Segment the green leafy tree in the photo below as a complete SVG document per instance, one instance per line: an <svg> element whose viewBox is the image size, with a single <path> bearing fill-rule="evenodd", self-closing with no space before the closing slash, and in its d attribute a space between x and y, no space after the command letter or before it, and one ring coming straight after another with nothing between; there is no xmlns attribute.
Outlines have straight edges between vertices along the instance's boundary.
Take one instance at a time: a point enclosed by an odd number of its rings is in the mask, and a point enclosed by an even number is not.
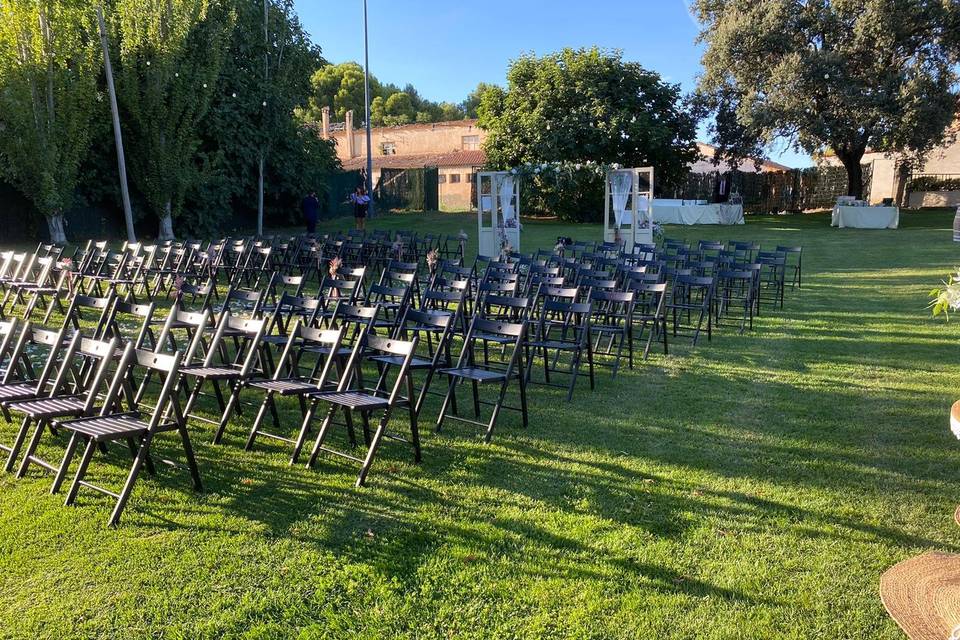
<svg viewBox="0 0 960 640"><path fill-rule="evenodd" d="M374 126L384 126L385 110L385 100L382 96L378 96L371 101L371 124Z"/></svg>
<svg viewBox="0 0 960 640"><path fill-rule="evenodd" d="M51 241L66 242L63 214L72 205L81 163L89 150L92 121L101 108L97 85L102 60L97 39L95 17L90 3L78 0L1 0L0 5L0 172L26 196L46 217Z"/></svg>
<svg viewBox="0 0 960 640"><path fill-rule="evenodd" d="M563 161L572 163L591 162L629 166L655 166L658 184L669 185L681 181L699 155L695 142L697 116L686 106L678 86L663 82L659 76L635 63L622 61L620 53L593 49L567 50L541 57L526 54L510 64L507 90L494 87L484 91L479 110L479 125L489 132L484 145L490 167L504 170L521 164ZM558 184L542 178L526 184L527 204L573 220L598 220L603 209L603 176L584 171L575 183Z"/></svg>
<svg viewBox="0 0 960 640"><path fill-rule="evenodd" d="M724 158L741 159L760 152L779 137L812 154L831 148L847 170L849 196L862 197L861 159L867 149L900 151L916 158L943 141L957 106L957 65L960 60L960 4L943 0L860 0L856 1L798 0L698 0L695 6L702 28L700 40L707 45L698 91L701 104L716 115L712 131Z"/></svg>
<svg viewBox="0 0 960 640"><path fill-rule="evenodd" d="M318 47L313 44L297 18L291 0L267 0L266 40L264 40L264 1L234 0L232 7L236 18L210 110L201 128L203 140L201 151L215 159L214 166L222 166L231 188L228 194L221 191L216 180L200 188L193 195L204 204L214 198L214 210L224 212L249 212L254 201L258 227L265 221L288 224L304 192L322 187L315 182L315 173L306 165L309 154L296 146L305 139L300 132L304 125L294 114L308 101L312 91L311 77L324 62ZM331 149L328 157L319 163L321 167L330 166L335 155ZM313 149L313 156L323 152Z"/></svg>
<svg viewBox="0 0 960 640"><path fill-rule="evenodd" d="M186 193L200 178L197 153L200 146L200 124L206 115L214 93L234 16L224 0L117 0L112 18L119 36L120 52L117 86L125 137L132 152L128 158L133 181L149 208L159 221L159 238L168 239L174 236L173 222L181 213Z"/></svg>
<svg viewBox="0 0 960 640"><path fill-rule="evenodd" d="M438 120L443 122L450 121L461 120L467 117L462 106L448 102L443 102L439 104L439 115Z"/></svg>
<svg viewBox="0 0 960 640"><path fill-rule="evenodd" d="M497 89L496 85L480 82L474 90L469 93L467 97L460 106L466 118L479 118L478 112L482 99L484 93L491 89Z"/></svg>
<svg viewBox="0 0 960 640"><path fill-rule="evenodd" d="M341 121L345 120L346 112L352 110L357 116L356 121L358 125L362 119L365 107L364 90L364 74L363 67L355 62L348 62L335 65L327 65L316 71L311 79L313 91L304 114L310 121L320 122L322 107L331 106L332 116ZM371 76L370 80L371 92L373 96L383 95L383 89L375 77Z"/></svg>
<svg viewBox="0 0 960 640"><path fill-rule="evenodd" d="M404 92L397 92L388 97L384 104L384 123L388 126L394 126L408 124L414 121L416 117L416 113L410 95Z"/></svg>

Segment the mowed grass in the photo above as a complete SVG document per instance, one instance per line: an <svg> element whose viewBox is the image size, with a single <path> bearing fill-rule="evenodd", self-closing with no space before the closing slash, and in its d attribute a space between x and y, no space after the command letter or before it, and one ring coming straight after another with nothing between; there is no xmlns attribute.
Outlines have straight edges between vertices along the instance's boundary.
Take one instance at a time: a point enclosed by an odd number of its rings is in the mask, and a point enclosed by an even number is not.
<svg viewBox="0 0 960 640"><path fill-rule="evenodd" d="M440 436L432 432L437 402L423 410L424 463L414 466L410 450L394 442L383 446L366 489L354 489L355 467L324 457L314 470L288 466L286 449L263 441L251 454L241 450L251 412L234 420L223 445L211 446L212 427L191 425L206 491L195 495L184 472L163 467L155 478L144 474L118 530L105 527L112 501L84 490L75 509L48 493L50 477L35 470L24 481L0 474L0 638L901 638L878 599L878 576L892 564L929 549L958 550L960 533L952 515L960 494L959 445L948 430L947 409L960 394L959 326L930 319L926 294L960 260L947 213L904 213L899 231L836 230L825 215L757 218L740 227L667 228L669 237L759 240L764 246L804 245L803 290L789 292L785 310L759 318L752 333L720 332L694 349L681 341L614 379L601 368L595 393L583 381L570 404L559 389L532 387L529 429L521 429L518 415L505 413L489 446L473 428L451 423ZM451 233L466 229L475 248L476 224L471 216L406 214L372 221L371 226ZM599 227L526 222L521 248L552 247L557 235L598 239ZM119 453L93 464L90 479L119 486L129 460ZM58 460L64 441L50 437L44 455ZM176 457L175 439L164 437L157 453ZM0 439L10 442L14 426L0 423ZM297 412L290 406L284 417L294 429Z"/></svg>

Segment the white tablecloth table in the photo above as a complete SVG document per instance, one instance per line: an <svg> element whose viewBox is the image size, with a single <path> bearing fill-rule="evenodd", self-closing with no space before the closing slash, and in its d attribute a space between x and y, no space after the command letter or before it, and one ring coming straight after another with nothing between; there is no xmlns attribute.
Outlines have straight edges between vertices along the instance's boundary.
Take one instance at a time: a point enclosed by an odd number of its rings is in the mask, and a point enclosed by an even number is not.
<svg viewBox="0 0 960 640"><path fill-rule="evenodd" d="M685 204L665 203L655 200L653 207L654 221L663 224L695 225L700 224L727 225L744 224L743 206L730 204Z"/></svg>
<svg viewBox="0 0 960 640"><path fill-rule="evenodd" d="M861 206L852 206L836 205L833 209L831 225L842 228L889 229L897 229L899 220L899 207Z"/></svg>

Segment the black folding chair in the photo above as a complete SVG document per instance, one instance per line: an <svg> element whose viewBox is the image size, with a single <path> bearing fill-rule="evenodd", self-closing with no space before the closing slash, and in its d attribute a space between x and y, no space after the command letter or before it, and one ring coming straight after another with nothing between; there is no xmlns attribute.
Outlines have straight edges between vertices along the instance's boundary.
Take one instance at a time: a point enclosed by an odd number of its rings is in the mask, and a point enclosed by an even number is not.
<svg viewBox="0 0 960 640"><path fill-rule="evenodd" d="M590 324L591 304L548 299L543 303L535 333L536 338L524 344L527 355L526 380L530 383L533 365L538 353L542 356L544 379L543 384L567 389L567 400L571 401L582 363L586 359L589 375L590 389L594 390L595 386ZM551 382L551 373L569 375L569 382L565 384ZM560 368L560 359L562 354L570 354L570 362L564 368Z"/></svg>
<svg viewBox="0 0 960 640"><path fill-rule="evenodd" d="M677 336L681 331L690 331L693 345L697 344L705 319L708 341L712 339L712 325L715 284L715 279L711 277L701 277L690 275L676 277L673 283L668 309L672 321L673 335Z"/></svg>
<svg viewBox="0 0 960 640"><path fill-rule="evenodd" d="M661 340L663 344L664 355L668 354L668 334L666 312L667 304L667 283L651 283L640 280L630 280L629 289L635 296L634 313L633 317L635 326L640 325L634 332L634 338L642 342L646 333L646 341L643 351L643 359L647 360L653 340Z"/></svg>
<svg viewBox="0 0 960 640"><path fill-rule="evenodd" d="M753 322L755 283L754 272L749 270L720 270L717 276L716 295L717 300L716 307L716 323L719 327L724 318L730 317L739 323L738 332L742 336L747 326L752 330Z"/></svg>
<svg viewBox="0 0 960 640"><path fill-rule="evenodd" d="M786 259L786 269L793 273L790 279L791 289L798 288L802 288L802 246L781 246L776 247L775 251L784 255Z"/></svg>
<svg viewBox="0 0 960 640"><path fill-rule="evenodd" d="M409 443L413 446L415 463L421 461L421 451L415 406L413 380L409 367L417 346L417 338L407 341L376 336L367 332L360 340L350 359L336 391L323 391L311 393L312 403L304 420L305 430L320 402L326 403L329 407L319 431L307 466L312 468L321 451L360 463L361 469L356 482L357 487L364 485L381 441L385 438ZM346 416L357 410L364 418L364 434L368 447L363 459L324 445L333 423L333 418L338 410L343 410ZM364 355L385 356L403 358L398 366L381 363L380 372L375 385L351 387L350 380L360 377L351 375L354 370L362 366ZM410 440L386 431L387 425L394 410L403 407L408 409L410 425ZM368 432L367 417L373 412L382 412L376 431L371 436ZM400 392L406 387L406 396ZM393 374L392 385L389 379Z"/></svg>
<svg viewBox="0 0 960 640"><path fill-rule="evenodd" d="M58 425L71 435L65 456L57 472L51 492L56 493L66 478L72 458L80 443L85 443L85 448L65 501L65 505L73 505L81 486L115 498L117 502L108 520L109 526L116 526L130 497L142 467L146 465L149 471L153 471L150 453L154 438L159 434L176 431L180 437L183 450L193 481L195 490L202 490L200 475L187 430L185 417L179 408L178 383L181 361L180 354L166 355L136 349L133 353L132 365L144 370L143 379L148 378L145 371L151 371L166 377L152 413L148 416L139 410L123 413L111 413L83 419L62 422ZM126 441L134 457L124 485L119 494L85 480L88 467L97 447L116 441ZM127 372L118 369L116 380L125 378Z"/></svg>
<svg viewBox="0 0 960 640"><path fill-rule="evenodd" d="M426 373L414 406L415 413L419 416L435 374L441 365L452 368L451 343L457 324L457 317L455 313L437 312L426 312L408 308L395 330L395 337L406 340L416 337L421 348L427 344L427 352L424 357L416 354L412 357L409 365L411 372L422 371ZM369 358L381 366L401 366L404 355L374 355Z"/></svg>
<svg viewBox="0 0 960 640"><path fill-rule="evenodd" d="M18 478L25 477L31 463L55 473L58 468L36 456L36 450L44 433L54 419L73 418L92 415L97 408L101 397L112 403L115 399L102 387L107 381L109 368L116 359L115 355L118 339L102 341L84 338L77 332L66 353L49 395L4 404L7 411L23 415L23 419L4 470L11 471L32 423L34 430L17 473ZM74 379L73 384L68 386L68 378L72 375ZM80 361L80 366L76 366L75 359Z"/></svg>
<svg viewBox="0 0 960 640"><path fill-rule="evenodd" d="M594 337L593 355L600 354L613 357L612 373L614 377L617 375L625 347L626 348L629 369L633 369L633 319L635 296L633 292L598 290L591 289L589 296L591 307L591 331ZM597 367L601 364L595 360Z"/></svg>
<svg viewBox="0 0 960 640"><path fill-rule="evenodd" d="M266 325L266 320L233 317L228 310L224 310L203 363L199 365L186 365L181 368L181 374L195 383L187 401L183 415L193 419L217 425L213 443L219 444L229 421L234 411L243 413L237 401L240 388L255 376L266 377L262 367L262 338ZM221 414L220 420L212 420L191 413L195 406L203 387L207 382L211 383ZM230 390L229 398L225 400L223 391L219 385L222 381ZM232 355L227 341L228 331L235 348Z"/></svg>
<svg viewBox="0 0 960 640"><path fill-rule="evenodd" d="M57 376L57 371L66 342L68 327L64 326L58 332L32 327L28 320L10 355L10 363L0 385L0 410L7 422L12 422L12 418L7 409L7 404L16 401L32 399L47 395ZM45 350L47 354L41 371L37 376L29 351L34 349ZM0 450L10 453L10 447L0 445ZM24 371L22 376L15 375L19 370ZM80 340L75 334L74 339Z"/></svg>
<svg viewBox="0 0 960 640"><path fill-rule="evenodd" d="M302 421L307 412L306 394L317 391L328 390L340 381L333 378L332 371L335 366L341 373L344 368L344 361L352 351L342 347L344 328L324 330L308 327L298 321L289 333L287 342L272 379L248 381L244 386L264 393L264 399L254 420L245 446L245 450L251 450L257 437L261 436L291 444L295 447L290 462L296 464L307 433L301 433L296 439L262 430L261 425L267 411L271 412L274 428L279 429L281 425L277 405L277 397L296 397L300 406ZM309 428L309 424L301 422L301 426Z"/></svg>
<svg viewBox="0 0 960 640"><path fill-rule="evenodd" d="M444 368L437 371L449 378L447 391L436 425L437 432L441 429L446 418L486 428L485 441L490 443L497 420L503 408L521 412L523 427L528 425L525 371L522 348L527 326L525 322L511 323L486 319L475 316L464 339L463 347L456 365L451 368ZM468 381L472 384L475 421L456 415L448 415L448 410L456 406L455 394L456 386L463 381ZM492 337L503 339L500 343L510 346L509 355L505 352L500 363L486 361L478 362L476 355L476 342L488 342ZM520 408L504 405L509 383L515 378L519 381ZM479 385L488 384L499 384L499 393L496 402L480 401ZM493 405L490 420L486 423L479 422L481 404Z"/></svg>

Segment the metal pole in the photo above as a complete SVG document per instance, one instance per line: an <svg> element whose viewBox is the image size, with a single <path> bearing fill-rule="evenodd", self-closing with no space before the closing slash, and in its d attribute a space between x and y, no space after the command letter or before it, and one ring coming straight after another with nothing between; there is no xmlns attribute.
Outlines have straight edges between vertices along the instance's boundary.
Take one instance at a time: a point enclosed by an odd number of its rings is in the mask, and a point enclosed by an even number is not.
<svg viewBox="0 0 960 640"><path fill-rule="evenodd" d="M264 185L265 163L265 143L261 139L261 147L259 151L258 166L258 202L257 225L257 237L263 236L264 211ZM263 109L261 117L261 121L263 124L267 117L267 109L266 98L268 90L269 76L269 45L268 22L268 0L263 0L263 18L264 42L265 48L264 53L265 57L264 64L264 94Z"/></svg>
<svg viewBox="0 0 960 640"><path fill-rule="evenodd" d="M129 194L125 161L125 156L120 125L118 107L110 57L106 28L102 7L98 5L95 10L98 17L99 31L103 52L105 73L111 108L121 190L128 241L132 244L136 242L131 203Z"/></svg>
<svg viewBox="0 0 960 640"><path fill-rule="evenodd" d="M365 60L364 71L365 115L367 165L366 186L367 193L370 198L368 214L371 219L374 214L374 208L372 174L372 141L371 124L370 103L369 70L368 30L367 7L367 0L364 0L363 4L364 10L364 38Z"/></svg>

